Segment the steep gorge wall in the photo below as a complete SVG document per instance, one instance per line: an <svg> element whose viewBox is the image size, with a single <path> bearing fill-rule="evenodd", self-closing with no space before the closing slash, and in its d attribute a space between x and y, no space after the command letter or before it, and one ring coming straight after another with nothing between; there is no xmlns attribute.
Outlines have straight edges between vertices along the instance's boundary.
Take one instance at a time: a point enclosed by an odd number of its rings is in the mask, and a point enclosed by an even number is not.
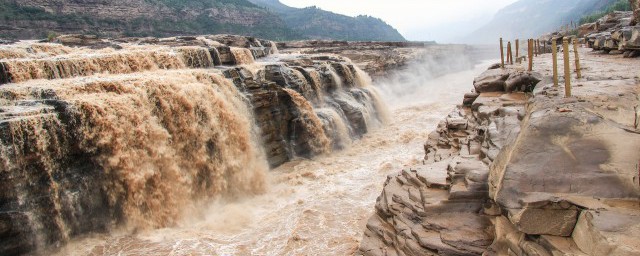
<svg viewBox="0 0 640 256"><path fill-rule="evenodd" d="M150 38L134 38L116 42L80 36L62 37L58 40L74 45L113 46L98 50L45 43L22 43L0 46L0 156L0 188L0 254L13 255L36 250L44 252L54 246L91 232L108 232L117 227L129 229L170 227L190 212L195 212L212 199L240 197L264 192L264 176L270 165L277 166L295 157L309 157L343 147L385 120L384 107L365 75L347 59L332 55L315 55L260 62L259 58L273 54L277 49L273 42L231 35L217 35L204 37Z"/></svg>

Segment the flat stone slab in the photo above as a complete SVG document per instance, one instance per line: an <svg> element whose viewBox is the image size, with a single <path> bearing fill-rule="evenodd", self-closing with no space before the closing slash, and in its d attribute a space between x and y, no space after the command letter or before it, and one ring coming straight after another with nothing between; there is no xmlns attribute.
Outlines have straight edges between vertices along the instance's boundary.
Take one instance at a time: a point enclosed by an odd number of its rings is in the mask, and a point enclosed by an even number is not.
<svg viewBox="0 0 640 256"><path fill-rule="evenodd" d="M580 216L572 236L574 241L581 250L590 255L622 255L627 256L640 255L640 240L638 236L640 233L640 215L632 215L619 213L608 211L583 211Z"/></svg>
<svg viewBox="0 0 640 256"><path fill-rule="evenodd" d="M425 166L421 166L412 168L412 172L414 170L418 178L428 185L426 186L430 188L449 189L450 184L447 180L448 176L447 171L448 161L439 162Z"/></svg>

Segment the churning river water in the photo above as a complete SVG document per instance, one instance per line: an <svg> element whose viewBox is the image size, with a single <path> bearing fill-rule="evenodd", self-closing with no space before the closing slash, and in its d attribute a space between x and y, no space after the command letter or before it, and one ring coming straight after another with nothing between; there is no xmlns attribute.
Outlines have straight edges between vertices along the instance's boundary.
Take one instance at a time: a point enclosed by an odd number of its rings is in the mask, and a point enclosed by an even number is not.
<svg viewBox="0 0 640 256"><path fill-rule="evenodd" d="M99 234L77 239L60 249L58 255L349 255L356 251L368 218L373 212L376 199L380 193L386 176L407 167L421 162L424 156L423 145L428 135L445 115L461 102L463 93L471 91L473 78L487 67L490 62L484 62L471 69L425 80L419 84L406 88L410 93L397 94L398 88L402 89L403 84L392 84L383 82L376 84L391 111L391 123L375 129L342 150L308 159L300 159L290 162L270 171L267 176L268 189L263 195L231 201L215 201L204 211L181 221L176 227L152 230L112 232L108 234Z"/></svg>

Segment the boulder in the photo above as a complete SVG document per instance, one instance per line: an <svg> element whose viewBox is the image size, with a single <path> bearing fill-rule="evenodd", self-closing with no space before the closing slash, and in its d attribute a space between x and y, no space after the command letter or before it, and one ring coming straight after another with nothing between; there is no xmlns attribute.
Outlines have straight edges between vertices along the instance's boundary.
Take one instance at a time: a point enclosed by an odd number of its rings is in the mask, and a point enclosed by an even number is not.
<svg viewBox="0 0 640 256"><path fill-rule="evenodd" d="M491 69L493 70L488 70L484 72L474 80L473 84L476 92L480 93L491 92L501 92L505 91L506 85L506 81L510 75L507 71L500 69Z"/></svg>
<svg viewBox="0 0 640 256"><path fill-rule="evenodd" d="M502 64L501 66L501 63L495 63L491 65L490 65L487 70L489 70L501 68Z"/></svg>
<svg viewBox="0 0 640 256"><path fill-rule="evenodd" d="M518 228L520 232L533 235L539 235L570 236L577 221L578 209L570 203L562 201L560 202L543 201L525 204L521 209L509 209L509 220Z"/></svg>
<svg viewBox="0 0 640 256"><path fill-rule="evenodd" d="M625 40L625 49L631 49L640 50L640 26L635 26L637 27L633 27L629 28L630 32L630 36Z"/></svg>
<svg viewBox="0 0 640 256"><path fill-rule="evenodd" d="M629 214L606 211L583 211L580 215L572 236L577 246L588 255L619 255L623 256L640 255L640 243L637 238L637 232L640 228L640 217L637 213Z"/></svg>
<svg viewBox="0 0 640 256"><path fill-rule="evenodd" d="M468 94L464 94L463 105L467 106L471 106L476 99L477 98L481 95L477 93L466 93Z"/></svg>
<svg viewBox="0 0 640 256"><path fill-rule="evenodd" d="M542 79L542 74L535 72L521 72L519 71L515 73L512 73L506 81L505 88L506 92L532 92L535 87Z"/></svg>

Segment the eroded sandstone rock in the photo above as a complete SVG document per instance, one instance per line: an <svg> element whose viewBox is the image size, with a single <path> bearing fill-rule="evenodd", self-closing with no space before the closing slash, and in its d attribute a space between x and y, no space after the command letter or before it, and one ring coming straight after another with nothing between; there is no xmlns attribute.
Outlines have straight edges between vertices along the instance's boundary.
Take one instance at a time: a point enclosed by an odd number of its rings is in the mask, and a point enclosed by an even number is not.
<svg viewBox="0 0 640 256"><path fill-rule="evenodd" d="M406 203L384 208L378 207L371 221L385 227L385 234L366 231L359 252L367 255L412 254L417 243L423 248L436 249L438 254L493 255L637 255L639 231L635 223L640 213L640 188L637 177L639 135L632 121L638 101L637 80L626 78L630 75L622 71L614 73L617 78L590 75L574 89L574 98L564 98L559 89L539 82L543 80L540 74L528 74L507 68L506 70L489 70L475 80L476 94L465 95L465 107L459 107L441 122L425 144L425 165L419 169L429 171L430 180L436 180L447 172L446 191L418 189L407 182L395 191L420 191L421 198L437 198L438 202L429 204L420 209L420 204L410 207ZM482 242L481 251L467 243L464 252L447 251L441 244L457 244L443 232L457 225L443 221L438 222L439 239L429 231L410 236L403 232L405 225L397 225L398 216L422 216L444 215L457 219L463 211L470 220L479 218L490 220L491 224L482 228L494 230L490 246ZM521 90L534 93L531 99L524 93L508 93L498 90L512 78L523 85L534 84L535 88L524 86L514 86ZM416 218L412 221L431 227L429 218ZM400 244L391 238L400 234L405 242ZM390 175L388 183L403 179L398 176ZM389 240L379 244L381 234ZM595 65L587 59L585 66Z"/></svg>
<svg viewBox="0 0 640 256"><path fill-rule="evenodd" d="M501 69L491 69L486 71L476 78L473 83L476 92L480 93L493 92L501 92L505 91L506 87L506 81L511 74Z"/></svg>

